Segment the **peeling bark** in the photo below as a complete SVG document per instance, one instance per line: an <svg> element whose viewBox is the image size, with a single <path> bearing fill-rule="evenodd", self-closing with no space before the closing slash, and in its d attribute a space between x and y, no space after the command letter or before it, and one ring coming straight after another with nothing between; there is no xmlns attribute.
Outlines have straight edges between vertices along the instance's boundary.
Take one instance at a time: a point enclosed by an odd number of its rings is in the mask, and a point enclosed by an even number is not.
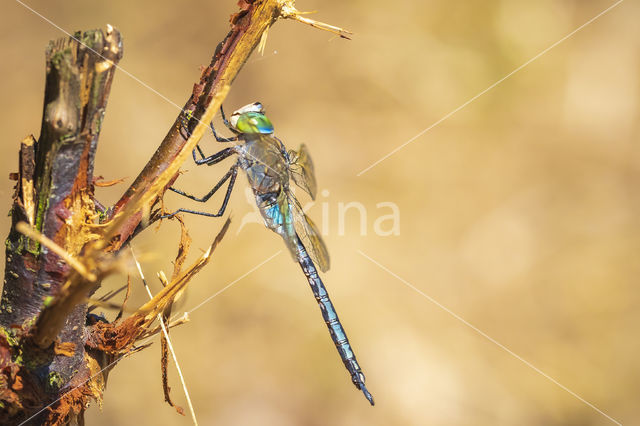
<svg viewBox="0 0 640 426"><path fill-rule="evenodd" d="M93 166L96 146L116 63L122 56L120 34L111 28L74 34L83 44L71 38L51 42L46 52L47 74L41 135L37 142L31 136L21 142L19 171L12 211L12 226L6 242L6 266L2 300L0 304L0 324L4 330L27 330L32 325L45 304L58 293L69 273L69 266L54 252L18 232L15 227L19 221L27 222L73 256L79 256L85 243L98 237L91 226L96 218L93 200ZM87 369L84 359L84 325L86 313L86 302L76 305L65 317L57 334L58 341L67 349L62 352L50 343L42 347L21 345L21 351L31 351L33 365L22 367L23 377L29 376L29 383L38 389L38 402L43 405L56 398L60 387Z"/></svg>

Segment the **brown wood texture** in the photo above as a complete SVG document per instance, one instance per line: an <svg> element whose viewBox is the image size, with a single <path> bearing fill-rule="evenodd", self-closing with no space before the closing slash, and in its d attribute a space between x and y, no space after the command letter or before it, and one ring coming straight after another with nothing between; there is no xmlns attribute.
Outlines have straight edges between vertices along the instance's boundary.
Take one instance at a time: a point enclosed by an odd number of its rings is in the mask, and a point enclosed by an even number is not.
<svg viewBox="0 0 640 426"><path fill-rule="evenodd" d="M28 238L15 229L19 221L29 223L72 256L79 256L85 243L97 237L92 228L96 215L93 199L93 166L96 147L116 64L122 56L122 46L119 32L109 26L106 30L92 30L50 43L46 53L47 72L41 133L37 143L32 136L22 141L20 150L18 180L12 208L12 225L6 245L6 260L5 279L0 309L0 324L5 330L16 329L24 332L30 328L46 303L60 291L69 273L69 265L48 248ZM31 351L23 358L31 357L29 384L38 390L28 390L37 395L40 403L56 397L60 386L86 370L84 356L84 325L86 314L86 303L76 304L59 322L56 334L59 341L65 343L65 350L57 350L52 340L41 347L26 345L20 349Z"/></svg>

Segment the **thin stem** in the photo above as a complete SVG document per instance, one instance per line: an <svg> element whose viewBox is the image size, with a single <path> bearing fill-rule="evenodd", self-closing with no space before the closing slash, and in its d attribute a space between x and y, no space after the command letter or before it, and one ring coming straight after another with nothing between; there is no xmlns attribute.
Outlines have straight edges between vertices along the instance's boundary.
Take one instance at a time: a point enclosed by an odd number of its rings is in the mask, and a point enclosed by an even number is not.
<svg viewBox="0 0 640 426"><path fill-rule="evenodd" d="M164 336L166 340L177 370L185 395L190 411L194 425L198 425L197 419L183 374L172 344L168 332L161 314L159 313L157 317ZM129 244L130 249L144 286L151 301L153 296L147 284L139 262L136 257L133 248L131 244Z"/></svg>

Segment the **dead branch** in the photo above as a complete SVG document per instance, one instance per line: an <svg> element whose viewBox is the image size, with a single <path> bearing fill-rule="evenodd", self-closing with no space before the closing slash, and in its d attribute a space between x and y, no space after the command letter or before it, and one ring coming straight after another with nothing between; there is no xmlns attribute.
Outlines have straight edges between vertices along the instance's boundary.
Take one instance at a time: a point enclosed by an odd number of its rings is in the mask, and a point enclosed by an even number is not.
<svg viewBox="0 0 640 426"><path fill-rule="evenodd" d="M0 322L12 352L19 351L33 359L16 366L14 380L20 378L25 384L10 405L0 412L0 422L31 409L31 405L42 405L56 396L61 386L86 373L83 327L86 315L86 305L81 299L56 318L55 333L46 345L34 344L29 337L34 322L43 308L63 286L71 271L71 265L55 250L20 233L17 228L19 221L28 223L55 245L62 248L69 258L78 259L86 243L99 238L88 225L95 221L92 179L95 149L116 64L123 54L119 31L109 27L106 31L98 30L75 34L82 44L72 39L62 39L50 44L46 52L47 68L43 119L40 138L27 137L20 146L20 166L12 210L12 226L7 240L5 281L0 309ZM56 353L52 344L56 337L76 350ZM45 375L31 373L47 364Z"/></svg>
<svg viewBox="0 0 640 426"><path fill-rule="evenodd" d="M185 261L186 244L182 244L171 280L160 293L124 320L120 319L124 306L113 324L87 313L87 302L104 277L116 271L126 271L126 260L119 252L126 242L150 224L149 216L166 189L178 176L179 168L199 141L227 95L234 80L254 49L265 42L268 30L279 17L297 20L348 38L349 32L299 16L292 0L239 0L240 11L231 17L231 30L217 48L209 66L205 68L189 99L150 161L112 209L103 212L94 198L94 185L101 185L93 175L94 156L114 72L123 53L120 33L109 25L106 30L89 31L52 42L47 51L47 73L43 119L39 140L30 135L21 142L19 160L19 171L11 176L17 183L11 212L12 224L7 242L5 280L0 308L0 423L7 424L27 420L42 424L66 424L80 422L90 399L101 400L108 373L121 357L142 349L141 339L152 336L160 330L152 325L159 314L168 319L172 303L185 291L192 277L206 265L229 226L228 219L208 251L184 272L180 270Z"/></svg>

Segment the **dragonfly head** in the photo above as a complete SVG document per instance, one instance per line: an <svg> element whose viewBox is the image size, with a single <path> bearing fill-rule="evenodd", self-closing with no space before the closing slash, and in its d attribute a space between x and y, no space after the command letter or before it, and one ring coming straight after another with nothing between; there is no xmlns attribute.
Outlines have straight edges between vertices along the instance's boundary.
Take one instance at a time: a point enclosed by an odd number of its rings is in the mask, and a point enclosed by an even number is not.
<svg viewBox="0 0 640 426"><path fill-rule="evenodd" d="M230 124L241 133L270 134L274 132L274 128L272 124L265 114L263 106L260 102L256 102L244 106L233 113L230 118Z"/></svg>

